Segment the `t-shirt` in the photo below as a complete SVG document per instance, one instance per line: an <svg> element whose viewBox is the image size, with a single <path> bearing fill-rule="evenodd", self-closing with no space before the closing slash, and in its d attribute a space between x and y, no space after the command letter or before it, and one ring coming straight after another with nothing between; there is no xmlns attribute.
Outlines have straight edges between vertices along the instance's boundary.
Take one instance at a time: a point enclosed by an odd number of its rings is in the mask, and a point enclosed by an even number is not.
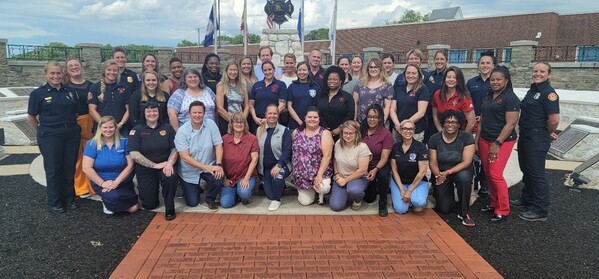
<svg viewBox="0 0 599 279"><path fill-rule="evenodd" d="M449 110L453 110L457 112L461 112L465 114L467 112L473 111L474 109L471 98L464 97L460 99L458 92L456 92L448 99L444 101L440 98L442 93L441 90L437 90L434 94L432 101L432 107L437 107L437 116L442 115L445 111ZM464 130L467 125L466 120L459 129Z"/></svg>
<svg viewBox="0 0 599 279"><path fill-rule="evenodd" d="M483 113L482 122L480 126L481 130L480 135L484 140L491 141L496 140L506 123L506 117L505 119L506 112L518 112L520 109L520 101L511 89L506 89L493 100L493 92L489 93L482 105L482 109ZM516 134L515 130L512 130L511 134L505 141L512 141L516 139Z"/></svg>
<svg viewBox="0 0 599 279"><path fill-rule="evenodd" d="M428 161L428 152L426 146L421 142L416 140L412 140L410 146L406 152L403 151L403 139L400 138L399 140L393 147L390 159L395 161L400 178L402 184L411 184L415 178L419 171L419 161ZM427 181L426 175L424 178L423 176L423 181Z"/></svg>
<svg viewBox="0 0 599 279"><path fill-rule="evenodd" d="M180 126L189 121L190 117L189 112L189 105L194 101L200 101L204 104L205 108L205 119L209 119L216 122L215 101L215 93L207 86L203 88L203 93L199 96L193 96L187 93L185 89L180 88L171 95L168 102L167 107L175 110L178 114L178 118Z"/></svg>
<svg viewBox="0 0 599 279"><path fill-rule="evenodd" d="M458 164L462 161L464 148L469 145L474 144L474 140L473 136L465 131L459 130L458 133L459 133L454 141L450 143L446 143L442 135L443 132L439 132L435 134L429 139L428 146L431 149L437 151L437 160L440 171L444 171L453 167Z"/></svg>
<svg viewBox="0 0 599 279"><path fill-rule="evenodd" d="M358 121L361 122L365 119L368 107L374 104L378 104L384 108L385 106L385 100L392 100L394 93L393 86L390 84L384 84L376 88L370 88L363 84L359 83L358 87L356 90L359 99L358 104Z"/></svg>
<svg viewBox="0 0 599 279"><path fill-rule="evenodd" d="M379 126L372 135L367 135L367 133L363 136L362 140L368 147L372 154L372 159L369 163L369 170L373 169L379 162L381 158L381 154L383 149L391 150L394 142L393 137L390 131L384 127Z"/></svg>
<svg viewBox="0 0 599 279"><path fill-rule="evenodd" d="M372 154L366 144L362 142L357 146L353 147L348 146L344 147L341 147L340 141L344 139L341 139L336 142L334 149L334 154L335 160L337 167L337 172L343 176L348 176L358 170L358 163L359 159L363 157L368 156L370 161Z"/></svg>
<svg viewBox="0 0 599 279"><path fill-rule="evenodd" d="M320 93L320 87L316 84L312 82L304 83L297 82L293 82L288 89L288 100L291 104L294 110L300 119L304 119L307 112L307 108L314 105L316 96ZM289 128L292 129L299 127L299 125L294 119L290 118L289 124Z"/></svg>

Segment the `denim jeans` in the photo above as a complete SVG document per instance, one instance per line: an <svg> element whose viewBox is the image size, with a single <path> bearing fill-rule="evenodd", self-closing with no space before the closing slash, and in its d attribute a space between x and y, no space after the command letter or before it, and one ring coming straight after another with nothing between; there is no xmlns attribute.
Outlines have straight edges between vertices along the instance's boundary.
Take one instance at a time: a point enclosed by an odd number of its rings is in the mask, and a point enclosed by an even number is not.
<svg viewBox="0 0 599 279"><path fill-rule="evenodd" d="M290 172L286 166L284 166L279 173L278 177L272 177L270 173L272 169L265 169L264 174L262 178L264 185L264 190L269 200L274 201L280 201L283 192L285 188L285 178L289 176Z"/></svg>
<svg viewBox="0 0 599 279"><path fill-rule="evenodd" d="M390 185L392 202L394 211L401 214L404 214L408 212L410 204L405 203L402 198L401 192L399 187L403 187L404 190L407 191L410 185L406 184L397 184L394 179L391 179ZM410 197L410 203L414 206L418 207L422 207L426 206L428 193L429 191L428 182L422 180L414 189Z"/></svg>
<svg viewBox="0 0 599 279"><path fill-rule="evenodd" d="M215 179L213 175L209 172L202 172L200 175L200 180L206 181L207 185L206 198L205 196L206 203L211 203L215 202L216 195L220 192L223 185L224 177L222 177L219 179ZM191 207L197 206L200 202L199 180L197 184L186 182L183 184L183 188L185 195L185 200L187 205Z"/></svg>
<svg viewBox="0 0 599 279"><path fill-rule="evenodd" d="M252 196L253 190L256 184L256 177L252 176L249 180L249 184L247 188L244 189L240 187L241 181L240 179L235 185L231 186L223 186L220 195L220 201L221 207L226 208L231 208L235 203L238 195L241 199L248 199Z"/></svg>

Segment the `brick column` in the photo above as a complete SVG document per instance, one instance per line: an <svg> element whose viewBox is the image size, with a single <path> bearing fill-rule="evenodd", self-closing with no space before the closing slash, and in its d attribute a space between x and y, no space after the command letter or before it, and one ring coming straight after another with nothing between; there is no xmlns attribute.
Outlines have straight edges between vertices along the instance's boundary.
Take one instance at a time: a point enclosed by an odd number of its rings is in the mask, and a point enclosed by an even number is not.
<svg viewBox="0 0 599 279"><path fill-rule="evenodd" d="M448 52L450 49L450 45L436 44L432 45L427 46L428 54L428 62L426 66L429 71L434 71L435 69L434 63L435 53L440 50L444 50Z"/></svg>
<svg viewBox="0 0 599 279"><path fill-rule="evenodd" d="M102 75L102 66L101 49L102 45L94 43L80 43L75 46L82 48L81 55L81 59L85 66L85 71L84 75L86 79L93 81L97 81L101 79Z"/></svg>
<svg viewBox="0 0 599 279"><path fill-rule="evenodd" d="M367 65L368 61L373 58L380 58L380 52L381 54L384 50L383 48L375 47L369 47L363 49L364 56L364 60L363 64L366 65ZM333 62L334 63L337 61Z"/></svg>
<svg viewBox="0 0 599 279"><path fill-rule="evenodd" d="M6 54L7 52L7 39L0 39L0 87L4 87L8 86L8 82L7 78L8 72L8 63Z"/></svg>
<svg viewBox="0 0 599 279"><path fill-rule="evenodd" d="M525 88L529 86L531 82L531 64L535 59L535 48L538 44L538 41L523 40L519 41L516 41L509 43L512 48L512 56L510 64L510 72L512 80L513 87L523 87Z"/></svg>

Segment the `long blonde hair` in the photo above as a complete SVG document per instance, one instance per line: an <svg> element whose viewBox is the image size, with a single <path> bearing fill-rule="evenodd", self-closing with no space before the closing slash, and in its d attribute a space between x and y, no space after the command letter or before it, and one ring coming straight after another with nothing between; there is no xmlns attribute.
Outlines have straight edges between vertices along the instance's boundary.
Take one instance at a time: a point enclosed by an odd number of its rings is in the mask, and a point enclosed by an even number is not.
<svg viewBox="0 0 599 279"><path fill-rule="evenodd" d="M224 92L224 96L228 96L230 92L230 86L229 84L231 80L229 78L227 72L229 68L229 67L233 66L237 67L238 73L238 74L235 80L234 80L238 89L243 96L247 95L247 86L244 86L241 81L241 75L243 75L240 70L240 66L234 61L231 61L227 62L222 76L221 79L217 84L217 88L222 88L223 92Z"/></svg>
<svg viewBox="0 0 599 279"><path fill-rule="evenodd" d="M161 75L155 71L150 69L144 71L141 75L141 86L140 90L141 96L141 101L144 102L148 101L149 97L149 94L147 86L145 84L145 77L147 74L151 74L155 76L157 80L157 86L155 90L156 98L157 102L166 102L166 97L164 92L162 91L161 86Z"/></svg>
<svg viewBox="0 0 599 279"><path fill-rule="evenodd" d="M107 116L103 116L98 123L96 132L92 140L96 145L96 150L101 150L103 145L105 143L102 135L102 131L101 126L106 123L111 122L112 122L115 128L115 132L113 137L114 139L114 145L118 150L120 143L120 135L116 119L112 116L108 115Z"/></svg>
<svg viewBox="0 0 599 279"><path fill-rule="evenodd" d="M111 59L109 59L104 62L102 66L102 77L103 77L100 81L100 93L97 98L99 102L103 102L104 100L104 94L106 90L105 76L105 72L108 67L112 65L117 65L117 69L118 68L118 64L115 60ZM118 84L118 80L117 78L117 82Z"/></svg>
<svg viewBox="0 0 599 279"><path fill-rule="evenodd" d="M383 64L381 59L377 57L370 59L366 65L363 65L363 72L361 78L360 77L360 82L363 86L367 86L370 81L371 81L371 77L369 73L369 68L371 63L373 63L380 69L380 73L379 75L381 80L386 84L391 84L389 80L389 78L385 70L384 69Z"/></svg>

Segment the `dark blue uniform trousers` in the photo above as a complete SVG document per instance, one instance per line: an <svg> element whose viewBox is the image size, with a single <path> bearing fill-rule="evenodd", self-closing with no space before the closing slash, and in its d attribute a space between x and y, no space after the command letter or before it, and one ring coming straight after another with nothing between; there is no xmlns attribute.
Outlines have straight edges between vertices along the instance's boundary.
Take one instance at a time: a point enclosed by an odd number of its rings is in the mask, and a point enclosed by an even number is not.
<svg viewBox="0 0 599 279"><path fill-rule="evenodd" d="M550 200L550 189L545 167L547 153L551 145L551 141L547 134L547 131L542 130L526 133L521 131L517 146L519 165L523 175L523 181L524 185L520 199L525 204L529 205L529 210L534 212L543 216L547 216Z"/></svg>

